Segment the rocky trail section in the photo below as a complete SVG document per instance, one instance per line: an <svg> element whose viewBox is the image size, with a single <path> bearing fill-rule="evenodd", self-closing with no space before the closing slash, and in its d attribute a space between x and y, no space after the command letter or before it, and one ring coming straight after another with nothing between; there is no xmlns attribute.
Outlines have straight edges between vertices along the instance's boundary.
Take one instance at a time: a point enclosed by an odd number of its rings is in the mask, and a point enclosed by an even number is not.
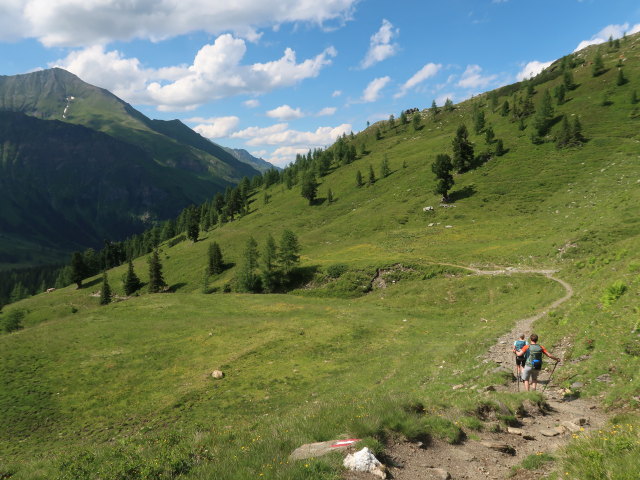
<svg viewBox="0 0 640 480"><path fill-rule="evenodd" d="M526 401L515 416L516 420L511 427L500 427L495 418L486 418L486 428L479 432L472 433L462 445L455 446L436 439L427 446L406 442L398 442L387 449L387 464L389 468L389 477L398 480L451 480L461 479L472 480L503 479L508 477L514 467L521 464L524 459L531 455L551 455L572 438L594 429L600 428L606 421L606 417L593 400L565 397L562 391L548 383L553 362L547 362L546 367L539 377L539 388L545 388L545 402L541 405ZM526 274L543 275L563 286L565 295L532 316L516 320L513 329L499 338L484 357L483 361L489 364L494 363L497 369L512 372L515 364L511 347L513 341L522 333L529 335L534 322L573 297L573 289L570 284L554 276L555 270L505 268L501 269L487 270L451 264L445 265L465 269L476 275L503 275ZM349 480L371 479L372 475L350 472L345 476ZM518 385L514 376L510 385L494 387L498 390L517 391ZM564 354L560 346L556 352L550 346L550 351L561 358ZM505 405L498 405L503 414L511 414ZM538 476L545 472L539 470Z"/></svg>

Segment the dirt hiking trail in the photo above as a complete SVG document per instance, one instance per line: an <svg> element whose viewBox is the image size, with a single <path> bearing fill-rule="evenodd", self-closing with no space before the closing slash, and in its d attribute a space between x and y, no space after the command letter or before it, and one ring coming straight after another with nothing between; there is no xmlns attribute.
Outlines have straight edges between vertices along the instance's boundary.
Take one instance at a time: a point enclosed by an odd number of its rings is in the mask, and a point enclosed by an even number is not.
<svg viewBox="0 0 640 480"><path fill-rule="evenodd" d="M398 442L387 449L386 463L389 467L389 478L400 480L456 480L461 479L472 480L503 479L508 477L513 467L520 464L529 455L553 454L571 438L601 427L607 419L594 400L566 397L563 391L549 382L549 376L555 362L544 356L544 365L539 377L538 391L546 387L544 405L538 405L525 400L521 411L516 412L516 420L512 427L501 427L496 415L507 415L511 413L505 405L498 405L498 412L486 412L485 427L482 431L469 433L469 437L460 445L452 445L436 439L428 446L406 442ZM554 276L555 270L518 269L514 268L487 270L451 264L445 264L470 271L476 275L505 275L528 274L543 275L565 287L565 295L531 317L515 320L513 329L500 337L483 358L489 370L495 369L514 373L515 362L512 347L513 341L522 333L529 337L533 323L574 296L573 289L570 284ZM515 392L524 385L515 381L515 374L509 385L496 385L494 390ZM553 355L560 358L564 357L566 345L546 345L547 350ZM345 477L349 480L372 479L372 475L350 473ZM546 473L543 466L535 474L540 477ZM553 462L549 462L547 468L553 468ZM544 346L544 337L540 343Z"/></svg>

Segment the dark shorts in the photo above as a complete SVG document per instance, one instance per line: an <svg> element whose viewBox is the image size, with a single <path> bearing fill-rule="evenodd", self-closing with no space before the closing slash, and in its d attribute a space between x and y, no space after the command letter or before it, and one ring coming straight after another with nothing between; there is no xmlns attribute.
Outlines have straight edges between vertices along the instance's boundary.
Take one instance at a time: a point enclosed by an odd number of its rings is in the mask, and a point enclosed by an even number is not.
<svg viewBox="0 0 640 480"><path fill-rule="evenodd" d="M523 366L525 365L526 359L523 354L523 356L516 356L516 365L519 366Z"/></svg>

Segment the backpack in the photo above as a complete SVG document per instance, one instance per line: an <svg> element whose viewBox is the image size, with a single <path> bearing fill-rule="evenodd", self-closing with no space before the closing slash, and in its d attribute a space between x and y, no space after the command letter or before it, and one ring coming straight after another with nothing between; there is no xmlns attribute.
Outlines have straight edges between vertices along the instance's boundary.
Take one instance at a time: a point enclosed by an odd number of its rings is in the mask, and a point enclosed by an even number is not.
<svg viewBox="0 0 640 480"><path fill-rule="evenodd" d="M527 363L535 369L540 370L542 366L542 359L543 351L541 346L536 344L530 345L528 350L530 354Z"/></svg>
<svg viewBox="0 0 640 480"><path fill-rule="evenodd" d="M518 340L514 342L514 346L516 350L516 351L520 350L528 343L524 340Z"/></svg>

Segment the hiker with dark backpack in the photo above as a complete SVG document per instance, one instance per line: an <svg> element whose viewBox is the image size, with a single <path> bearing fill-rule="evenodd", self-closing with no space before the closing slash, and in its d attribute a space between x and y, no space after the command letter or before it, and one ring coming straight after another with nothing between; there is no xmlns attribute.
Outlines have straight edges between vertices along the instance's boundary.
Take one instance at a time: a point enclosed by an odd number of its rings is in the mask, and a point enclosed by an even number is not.
<svg viewBox="0 0 640 480"><path fill-rule="evenodd" d="M537 389L537 383L538 375L542 367L542 358L543 354L559 363L560 359L552 355L542 346L537 344L538 340L538 336L535 334L531 334L530 339L530 344L525 346L520 350L516 352L516 356L523 357L528 351L528 356L522 374L522 379L524 383L525 390L529 391L531 386L534 391Z"/></svg>
<svg viewBox="0 0 640 480"><path fill-rule="evenodd" d="M528 357L528 353L518 357L517 352L523 349L528 343L525 339L525 335L524 333L519 336L518 340L514 341L513 345L512 350L515 355L516 367L516 379L518 382L521 381L522 371L524 367L526 361Z"/></svg>

